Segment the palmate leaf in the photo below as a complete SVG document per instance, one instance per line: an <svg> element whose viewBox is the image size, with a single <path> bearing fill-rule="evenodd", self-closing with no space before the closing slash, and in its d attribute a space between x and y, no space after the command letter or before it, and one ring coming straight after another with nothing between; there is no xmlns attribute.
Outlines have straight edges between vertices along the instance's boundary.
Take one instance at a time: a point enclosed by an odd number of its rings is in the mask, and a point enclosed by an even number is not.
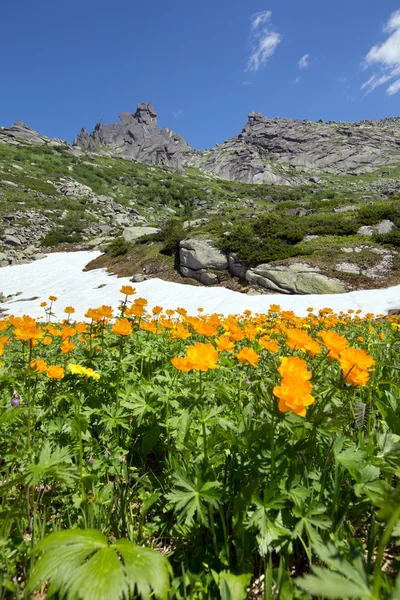
<svg viewBox="0 0 400 600"><path fill-rule="evenodd" d="M42 449L37 462L29 464L26 469L25 478L28 485L35 485L47 477L52 477L61 481L67 485L72 485L78 476L78 472L76 467L72 462L71 457L67 449L63 448L58 448L52 449L50 444L47 440Z"/></svg>
<svg viewBox="0 0 400 600"><path fill-rule="evenodd" d="M326 546L322 544L315 544L314 548L320 559L327 564L329 568L318 566L312 566L313 574L308 574L301 578L295 579L295 583L301 588L313 595L324 598L345 600L349 599L372 600L373 595L370 589L368 579L361 556L359 556L351 563L341 556L333 544L329 544Z"/></svg>
<svg viewBox="0 0 400 600"><path fill-rule="evenodd" d="M173 477L175 485L174 489L165 496L175 505L175 511L178 515L178 521L189 526L193 524L195 515L203 525L208 526L207 505L211 505L214 509L219 507L221 496L220 490L222 484L216 481L211 481L204 482L201 475L197 470L193 482L185 476L177 472Z"/></svg>
<svg viewBox="0 0 400 600"><path fill-rule="evenodd" d="M57 593L68 600L120 600L136 593L142 598L147 600L153 597L163 600L167 597L170 584L171 569L167 558L151 548L144 548L124 539L118 540L110 546L106 537L97 530L88 529L86 530L69 530L53 533L37 544L34 550L36 554L42 553L32 571L28 586L28 592L38 588L46 581L50 581L47 598Z"/></svg>

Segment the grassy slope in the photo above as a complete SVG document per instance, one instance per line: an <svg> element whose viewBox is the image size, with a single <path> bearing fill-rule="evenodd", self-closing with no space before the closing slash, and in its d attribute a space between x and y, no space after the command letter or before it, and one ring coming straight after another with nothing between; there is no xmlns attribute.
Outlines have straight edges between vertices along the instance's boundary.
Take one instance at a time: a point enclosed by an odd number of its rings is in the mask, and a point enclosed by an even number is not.
<svg viewBox="0 0 400 600"><path fill-rule="evenodd" d="M91 188L95 194L109 196L123 206L133 208L152 225L160 226L173 216L181 220L205 218L208 223L181 234L185 236L211 236L228 251L233 250L252 264L274 260L285 262L304 260L319 267L329 275L339 275L334 268L334 263L346 261L370 267L380 261L379 255L371 253L369 248L380 245L377 241L355 234L361 224L376 224L383 218L390 218L400 227L400 197L393 196L385 200L373 198L376 194L366 191L366 185L372 182L398 178L400 167L386 169L391 173L383 178L381 172L354 177L334 176L330 174L322 177L323 185L286 188L244 184L213 178L193 168L188 168L183 176L166 169L135 163L127 160L96 155L73 156L65 150L39 146L0 144L0 229L4 231L8 222L2 217L10 212L20 212L19 226L27 226L26 210L33 209L44 214L53 221L55 229L59 228L61 215L66 212L70 231L80 233L89 222L103 222L104 214L89 210L85 199L69 199L59 193L51 183L62 178L71 178ZM141 244L119 258L104 258L98 262L123 275L133 275L150 264L150 272L163 273L163 277L176 280L182 278L174 272L174 258L159 253L163 245L150 246ZM400 266L396 256L392 277L386 281L372 280L359 276L339 274L341 278L353 285L372 287L400 282ZM362 209L357 212L334 213L333 208L357 203ZM343 253L342 247L357 247L369 246L351 257ZM294 207L318 212L301 216L287 214ZM319 235L317 239L307 243L296 243L308 234ZM3 180L10 181L21 186L16 188L2 184Z"/></svg>

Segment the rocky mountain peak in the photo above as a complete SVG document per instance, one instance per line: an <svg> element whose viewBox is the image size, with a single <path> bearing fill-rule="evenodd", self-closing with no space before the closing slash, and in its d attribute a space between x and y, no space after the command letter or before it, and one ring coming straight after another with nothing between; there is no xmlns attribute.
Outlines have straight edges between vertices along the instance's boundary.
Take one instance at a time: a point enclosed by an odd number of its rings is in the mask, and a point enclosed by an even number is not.
<svg viewBox="0 0 400 600"><path fill-rule="evenodd" d="M181 136L166 128L159 130L157 120L157 113L152 103L139 103L135 113L127 112L119 113L120 123L114 124L104 124L100 121L96 125L93 132L88 134L86 129L82 129L80 134L74 139L74 145L93 151L103 151L105 147L110 153L132 159L149 164L169 166L181 171L181 162L183 154L191 148Z"/></svg>

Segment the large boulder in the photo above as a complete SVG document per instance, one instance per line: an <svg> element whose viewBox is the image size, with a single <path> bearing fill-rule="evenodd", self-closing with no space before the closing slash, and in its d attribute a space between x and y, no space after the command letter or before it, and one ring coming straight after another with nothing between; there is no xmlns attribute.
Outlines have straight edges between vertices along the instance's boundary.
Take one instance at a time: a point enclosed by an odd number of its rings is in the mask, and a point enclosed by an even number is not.
<svg viewBox="0 0 400 600"><path fill-rule="evenodd" d="M244 261L240 259L235 253L228 253L228 266L229 270L232 275L241 279L245 279L247 270L249 265Z"/></svg>
<svg viewBox="0 0 400 600"><path fill-rule="evenodd" d="M291 265L279 266L268 264L261 264L253 269L249 269L246 274L246 280L251 284L257 284L269 289L280 293L293 294L321 294L342 293L346 291L346 287L344 283L336 279L330 278L320 273L318 268L302 263L296 263Z"/></svg>
<svg viewBox="0 0 400 600"><path fill-rule="evenodd" d="M226 255L214 246L210 240L205 240L189 239L180 242L179 258L180 262L180 272L185 277L190 277L199 281L204 285L210 285L217 284L220 278L215 271L220 272L228 269L228 261Z"/></svg>
<svg viewBox="0 0 400 600"><path fill-rule="evenodd" d="M138 240L145 236L158 233L160 231L158 228L150 227L136 227L128 227L123 230L122 235L125 241L129 243L133 243Z"/></svg>
<svg viewBox="0 0 400 600"><path fill-rule="evenodd" d="M225 270L228 266L228 261L225 254L214 246L210 240L205 240L189 239L180 242L180 250L179 255L181 267L185 267L192 270L208 269L217 270Z"/></svg>

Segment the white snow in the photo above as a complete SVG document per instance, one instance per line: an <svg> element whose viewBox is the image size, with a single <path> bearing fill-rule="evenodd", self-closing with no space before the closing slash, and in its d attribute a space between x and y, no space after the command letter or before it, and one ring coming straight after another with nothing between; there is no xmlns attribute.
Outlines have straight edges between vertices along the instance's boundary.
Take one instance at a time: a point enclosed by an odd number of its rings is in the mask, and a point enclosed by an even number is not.
<svg viewBox="0 0 400 600"><path fill-rule="evenodd" d="M300 316L306 314L307 307L312 307L316 310L325 307L331 308L336 312L351 309L374 313L387 313L388 310L400 308L400 286L377 290L359 291L343 294L298 296L290 295L268 295L250 296L218 287L207 288L167 282L157 279L151 279L140 283L132 284L128 278L118 278L107 273L105 269L100 269L84 272L83 268L101 253L92 251L69 253L53 253L33 263L0 268L0 291L5 295L23 292L11 301L0 306L9 314L20 315L27 314L36 318L44 315L44 309L40 307L40 303L47 300L50 294L59 298L53 307L58 318L64 318L63 309L70 304L76 308L75 318L82 318L89 307L95 307L106 304L117 308L122 297L119 291L122 285L129 284L136 288L136 297L147 298L149 309L158 304L165 309L185 308L189 314L197 314L198 307L202 307L205 313L238 314L248 309L254 312L266 312L272 303L278 304L285 310L292 310Z"/></svg>

